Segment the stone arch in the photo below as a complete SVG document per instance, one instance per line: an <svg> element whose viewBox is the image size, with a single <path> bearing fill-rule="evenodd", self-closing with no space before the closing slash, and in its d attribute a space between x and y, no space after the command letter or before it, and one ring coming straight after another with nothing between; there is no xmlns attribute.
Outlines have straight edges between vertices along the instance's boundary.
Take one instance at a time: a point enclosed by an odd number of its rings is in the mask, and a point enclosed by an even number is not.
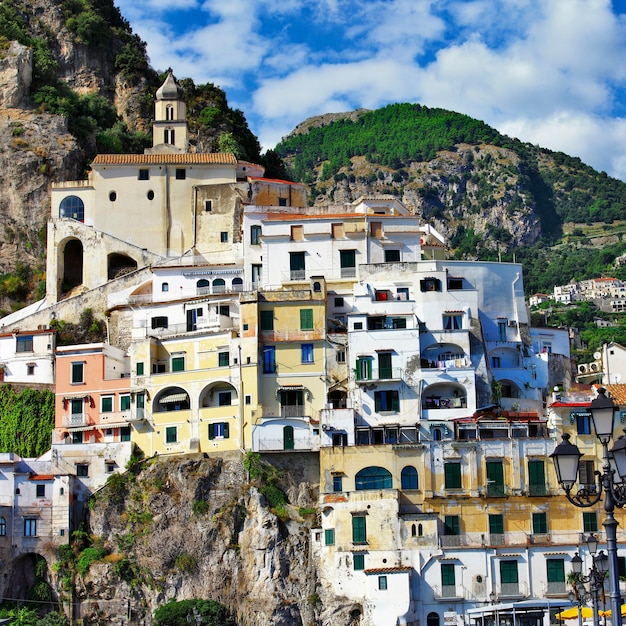
<svg viewBox="0 0 626 626"><path fill-rule="evenodd" d="M136 270L138 266L136 261L127 255L119 253L112 253L108 255L107 262L107 267L108 281Z"/></svg>
<svg viewBox="0 0 626 626"><path fill-rule="evenodd" d="M58 274L59 278L59 293L66 293L83 283L84 257L84 251L82 241L72 238L67 241L60 249L60 254L61 270Z"/></svg>
<svg viewBox="0 0 626 626"><path fill-rule="evenodd" d="M63 198L60 203L59 210L59 218L70 218L82 222L84 221L84 203L82 199L75 195L71 195Z"/></svg>
<svg viewBox="0 0 626 626"><path fill-rule="evenodd" d="M50 601L50 609L52 608L53 600L52 590L49 583L50 579L50 574L48 564L45 558L39 554L33 552L29 552L21 555L13 561L10 575L8 585L4 592L5 596L18 600L25 600L34 594L40 600L45 601L46 596Z"/></svg>

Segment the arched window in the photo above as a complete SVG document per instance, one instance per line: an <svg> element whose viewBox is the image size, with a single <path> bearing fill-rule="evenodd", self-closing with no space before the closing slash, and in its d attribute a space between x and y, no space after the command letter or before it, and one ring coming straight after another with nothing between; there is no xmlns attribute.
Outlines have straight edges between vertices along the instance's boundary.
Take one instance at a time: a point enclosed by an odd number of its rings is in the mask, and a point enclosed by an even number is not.
<svg viewBox="0 0 626 626"><path fill-rule="evenodd" d="M175 133L174 129L173 129L168 128L164 129L164 143L167 144L174 145L175 143Z"/></svg>
<svg viewBox="0 0 626 626"><path fill-rule="evenodd" d="M216 293L223 293L225 290L225 283L224 279L218 278L213 281L213 292Z"/></svg>
<svg viewBox="0 0 626 626"><path fill-rule="evenodd" d="M169 285L167 282L163 282L161 288L162 292L168 292L169 290Z"/></svg>
<svg viewBox="0 0 626 626"><path fill-rule="evenodd" d="M418 474L416 469L412 466L407 466L402 469L401 476L401 488L407 490L418 490Z"/></svg>
<svg viewBox="0 0 626 626"><path fill-rule="evenodd" d="M238 277L233 279L232 283L232 287L233 291L242 291L243 289L243 280Z"/></svg>
<svg viewBox="0 0 626 626"><path fill-rule="evenodd" d="M420 524L418 524L418 536L421 537L423 536L423 526L420 522Z"/></svg>
<svg viewBox="0 0 626 626"><path fill-rule="evenodd" d="M355 486L356 490L383 489L388 489L392 488L392 477L390 472L384 468L374 466L365 468L357 473L355 479Z"/></svg>
<svg viewBox="0 0 626 626"><path fill-rule="evenodd" d="M208 293L209 291L209 281L205 279L201 279L197 281L196 286L197 292L199 295L203 295Z"/></svg>
<svg viewBox="0 0 626 626"><path fill-rule="evenodd" d="M412 524L411 529L411 536L414 537L417 535L416 525L414 524Z"/></svg>
<svg viewBox="0 0 626 626"><path fill-rule="evenodd" d="M317 293L320 292L321 292L321 284L319 281L315 281L313 284L313 291Z"/></svg>
<svg viewBox="0 0 626 626"><path fill-rule="evenodd" d="M84 221L84 204L81 198L74 196L67 196L60 202L59 217L64 218L71 218L81 222Z"/></svg>
<svg viewBox="0 0 626 626"><path fill-rule="evenodd" d="M175 120L174 119L174 107L171 105L167 105L166 108L166 120L171 121Z"/></svg>
<svg viewBox="0 0 626 626"><path fill-rule="evenodd" d="M0 536L6 536L6 520L4 517L0 517Z"/></svg>

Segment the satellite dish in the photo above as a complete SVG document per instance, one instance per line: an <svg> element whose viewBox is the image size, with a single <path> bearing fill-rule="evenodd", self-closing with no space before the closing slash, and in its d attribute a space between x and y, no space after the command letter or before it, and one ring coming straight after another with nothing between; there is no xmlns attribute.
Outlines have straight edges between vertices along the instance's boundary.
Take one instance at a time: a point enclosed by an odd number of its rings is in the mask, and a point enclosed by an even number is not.
<svg viewBox="0 0 626 626"><path fill-rule="evenodd" d="M594 359L598 360L599 359L601 358L601 353L599 352L595 352L593 355Z"/></svg>

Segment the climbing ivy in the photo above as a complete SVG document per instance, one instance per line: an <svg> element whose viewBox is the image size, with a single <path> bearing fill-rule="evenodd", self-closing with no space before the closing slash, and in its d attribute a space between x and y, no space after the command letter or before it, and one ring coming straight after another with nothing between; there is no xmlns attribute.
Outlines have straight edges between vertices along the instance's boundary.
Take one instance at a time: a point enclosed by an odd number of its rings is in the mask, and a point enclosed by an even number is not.
<svg viewBox="0 0 626 626"><path fill-rule="evenodd" d="M23 457L37 457L50 449L51 441L51 433L54 427L54 395L51 391L28 389L18 392L9 384L0 385L0 452L13 452Z"/></svg>

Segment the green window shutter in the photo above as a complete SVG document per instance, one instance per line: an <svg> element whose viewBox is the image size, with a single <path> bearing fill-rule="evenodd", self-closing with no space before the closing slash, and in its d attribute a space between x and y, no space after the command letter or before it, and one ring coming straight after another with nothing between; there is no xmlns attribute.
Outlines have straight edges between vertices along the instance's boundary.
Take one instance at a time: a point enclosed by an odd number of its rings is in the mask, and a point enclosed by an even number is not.
<svg viewBox="0 0 626 626"><path fill-rule="evenodd" d="M518 583L518 565L517 561L500 561L500 568L501 584L514 584Z"/></svg>
<svg viewBox="0 0 626 626"><path fill-rule="evenodd" d="M460 519L458 515L446 515L444 518L445 529L444 530L445 534L448 535L458 536L460 533Z"/></svg>
<svg viewBox="0 0 626 626"><path fill-rule="evenodd" d="M120 398L120 410L123 411L130 410L131 406L131 399L130 395L122 395Z"/></svg>
<svg viewBox="0 0 626 626"><path fill-rule="evenodd" d="M352 532L353 536L352 539L353 543L366 543L366 518L363 516L352 516Z"/></svg>
<svg viewBox="0 0 626 626"><path fill-rule="evenodd" d="M542 513L532 513L532 518L533 534L547 534L547 514L542 512Z"/></svg>
<svg viewBox="0 0 626 626"><path fill-rule="evenodd" d="M365 561L364 563L365 555L363 554L354 554L353 557L353 567L354 571L363 571L365 568Z"/></svg>
<svg viewBox="0 0 626 626"><path fill-rule="evenodd" d="M489 518L489 534L504 534L504 518L502 514L490 514L488 520Z"/></svg>
<svg viewBox="0 0 626 626"><path fill-rule="evenodd" d="M313 309L300 309L300 330L313 330Z"/></svg>
<svg viewBox="0 0 626 626"><path fill-rule="evenodd" d="M274 326L274 314L273 310L262 310L260 313L260 329L264 331L268 331L273 330Z"/></svg>
<svg viewBox="0 0 626 626"><path fill-rule="evenodd" d="M462 487L461 480L461 463L452 462L454 463L445 463L444 468L444 473L445 489L459 489Z"/></svg>
<svg viewBox="0 0 626 626"><path fill-rule="evenodd" d="M565 582L565 578L564 559L549 559L546 561L547 565L547 583L556 583Z"/></svg>
<svg viewBox="0 0 626 626"><path fill-rule="evenodd" d="M167 427L166 430L166 443L176 443L177 441L177 429L176 425L171 427Z"/></svg>
<svg viewBox="0 0 626 626"><path fill-rule="evenodd" d="M183 357L173 357L172 360L172 372L177 372L184 371L185 367L185 358Z"/></svg>
<svg viewBox="0 0 626 626"><path fill-rule="evenodd" d="M590 512L583 512L583 531L587 533L596 532L598 531L598 527L597 514L594 510Z"/></svg>
<svg viewBox="0 0 626 626"><path fill-rule="evenodd" d="M390 392L391 394L391 409L392 411L399 412L400 408L399 399L399 392L394 390Z"/></svg>
<svg viewBox="0 0 626 626"><path fill-rule="evenodd" d="M136 367L136 372L137 376L143 376L144 374L144 363L142 362L137 362Z"/></svg>
<svg viewBox="0 0 626 626"><path fill-rule="evenodd" d="M329 546L330 545L334 545L335 541L335 534L334 529L325 529L325 545Z"/></svg>
<svg viewBox="0 0 626 626"><path fill-rule="evenodd" d="M441 574L442 586L455 586L455 566L452 564L441 564Z"/></svg>

